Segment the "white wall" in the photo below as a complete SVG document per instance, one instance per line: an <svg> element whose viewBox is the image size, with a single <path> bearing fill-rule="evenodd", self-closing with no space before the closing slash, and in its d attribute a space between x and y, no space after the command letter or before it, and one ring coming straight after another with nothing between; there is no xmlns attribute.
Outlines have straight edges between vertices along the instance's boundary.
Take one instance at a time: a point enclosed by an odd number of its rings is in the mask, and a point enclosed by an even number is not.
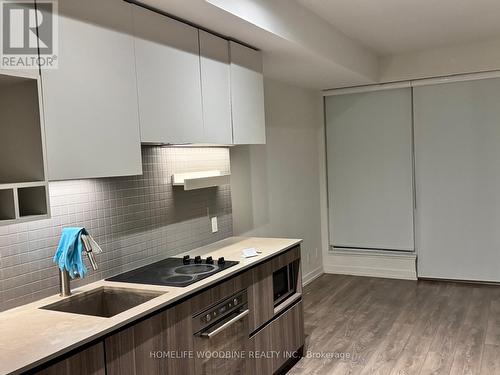
<svg viewBox="0 0 500 375"><path fill-rule="evenodd" d="M327 248L327 234L321 219L326 205L324 187L324 136L322 98L319 92L299 88L266 78L265 85L266 130L267 145L238 146L231 148L231 181L233 212L233 233L240 235L302 238L303 278L307 280L322 272L322 252Z"/></svg>
<svg viewBox="0 0 500 375"><path fill-rule="evenodd" d="M500 39L493 39L484 41L431 49L409 53L385 57L381 59L380 66L380 82L388 82L450 75L495 70L500 70Z"/></svg>

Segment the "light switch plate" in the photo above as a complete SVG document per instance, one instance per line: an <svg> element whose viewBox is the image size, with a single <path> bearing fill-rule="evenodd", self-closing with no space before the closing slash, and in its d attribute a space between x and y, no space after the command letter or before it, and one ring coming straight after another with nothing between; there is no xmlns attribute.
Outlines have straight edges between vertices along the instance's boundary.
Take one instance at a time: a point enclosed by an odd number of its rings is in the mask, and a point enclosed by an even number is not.
<svg viewBox="0 0 500 375"><path fill-rule="evenodd" d="M211 219L212 233L214 233L218 232L218 226L217 217L212 217Z"/></svg>

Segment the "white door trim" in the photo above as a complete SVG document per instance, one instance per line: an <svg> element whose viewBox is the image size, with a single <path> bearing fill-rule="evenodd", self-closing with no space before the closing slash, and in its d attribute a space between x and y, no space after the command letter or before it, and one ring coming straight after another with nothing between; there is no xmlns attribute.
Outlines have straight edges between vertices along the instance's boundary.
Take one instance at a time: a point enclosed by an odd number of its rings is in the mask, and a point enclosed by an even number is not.
<svg viewBox="0 0 500 375"><path fill-rule="evenodd" d="M323 96L325 97L348 94L395 89L409 87L416 87L420 86L442 84L475 80L496 78L500 78L500 70L492 70L494 71L481 72L434 77L388 83L376 84L341 88L335 89L323 90Z"/></svg>
<svg viewBox="0 0 500 375"><path fill-rule="evenodd" d="M388 278L398 279L417 280L416 263L417 256L414 252L402 253L397 253L385 251L374 251L358 250L354 249L350 250L341 250L335 249L324 255L324 269L325 273Z"/></svg>

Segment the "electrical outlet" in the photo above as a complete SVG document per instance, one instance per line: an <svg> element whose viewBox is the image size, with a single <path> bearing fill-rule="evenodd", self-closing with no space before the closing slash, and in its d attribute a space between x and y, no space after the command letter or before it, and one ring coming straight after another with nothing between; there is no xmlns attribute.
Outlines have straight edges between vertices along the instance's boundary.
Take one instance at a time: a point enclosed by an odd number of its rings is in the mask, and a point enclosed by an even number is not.
<svg viewBox="0 0 500 375"><path fill-rule="evenodd" d="M217 217L212 217L211 219L212 233L214 233L218 232L218 224Z"/></svg>

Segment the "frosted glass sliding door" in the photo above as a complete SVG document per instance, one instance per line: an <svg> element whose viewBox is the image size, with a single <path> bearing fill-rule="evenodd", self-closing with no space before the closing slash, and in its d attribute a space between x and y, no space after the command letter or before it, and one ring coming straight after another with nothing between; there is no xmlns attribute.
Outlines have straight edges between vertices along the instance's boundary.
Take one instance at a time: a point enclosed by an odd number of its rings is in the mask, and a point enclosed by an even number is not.
<svg viewBox="0 0 500 375"><path fill-rule="evenodd" d="M414 88L415 126L416 185L417 199L416 211L418 266L418 277L490 281L500 281L500 79L489 79L418 87Z"/></svg>
<svg viewBox="0 0 500 375"><path fill-rule="evenodd" d="M410 88L332 96L325 99L326 113L328 180L330 243L335 247L351 249L375 249L409 251L414 251L413 216L413 170L412 147L412 96Z"/></svg>

